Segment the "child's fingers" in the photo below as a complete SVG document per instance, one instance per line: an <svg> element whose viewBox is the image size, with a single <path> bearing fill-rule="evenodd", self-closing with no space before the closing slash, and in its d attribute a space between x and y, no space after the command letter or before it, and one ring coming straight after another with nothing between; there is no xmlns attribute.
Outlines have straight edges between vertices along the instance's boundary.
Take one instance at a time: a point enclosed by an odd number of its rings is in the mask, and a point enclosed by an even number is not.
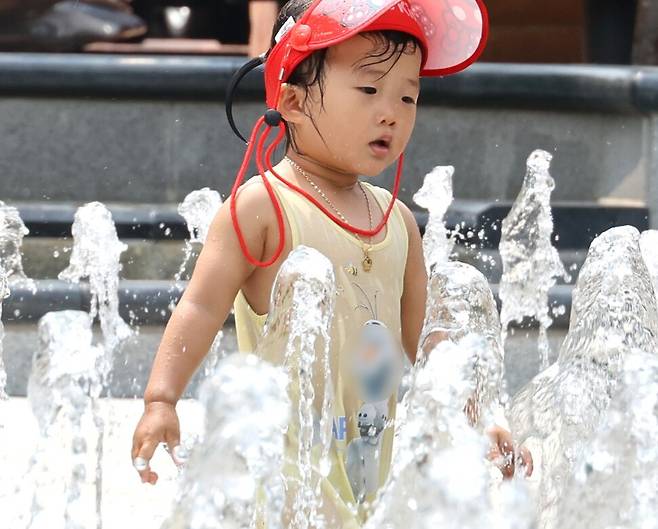
<svg viewBox="0 0 658 529"><path fill-rule="evenodd" d="M519 457L522 465L525 469L525 473L526 477L531 476L533 472L534 466L532 455L530 451L526 447L522 446L520 449Z"/></svg>
<svg viewBox="0 0 658 529"><path fill-rule="evenodd" d="M132 453L133 457L133 466L139 474L142 482L154 484L157 482L157 474L150 469L150 461L158 444L157 440L147 439L141 445L137 446L134 445Z"/></svg>
<svg viewBox="0 0 658 529"><path fill-rule="evenodd" d="M181 461L177 456L180 450L180 435L179 431L167 431L165 435L165 441L168 453L169 453L173 461L176 465L180 465L185 461Z"/></svg>
<svg viewBox="0 0 658 529"><path fill-rule="evenodd" d="M488 431L491 443L488 457L499 469L505 478L508 479L514 475L514 449L511 434L499 427L494 427Z"/></svg>

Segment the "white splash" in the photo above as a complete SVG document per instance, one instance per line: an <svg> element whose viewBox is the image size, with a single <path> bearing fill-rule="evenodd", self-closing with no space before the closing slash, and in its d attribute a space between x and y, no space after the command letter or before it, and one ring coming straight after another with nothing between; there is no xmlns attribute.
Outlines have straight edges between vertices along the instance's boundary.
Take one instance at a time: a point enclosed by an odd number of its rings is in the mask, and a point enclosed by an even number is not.
<svg viewBox="0 0 658 529"><path fill-rule="evenodd" d="M3 347L4 335L4 326L2 322L2 306L3 300L9 296L10 292L6 273L2 265L2 261L0 261L0 401L7 399L6 388L7 376L4 363ZM2 424L0 424L0 428L2 428Z"/></svg>
<svg viewBox="0 0 658 529"><path fill-rule="evenodd" d="M91 202L79 208L76 212L72 229L74 241L69 266L58 275L59 279L76 283L83 279L88 278L91 297L90 315L93 319L98 315L103 335L106 361L100 366L104 383L112 367L113 356L122 343L133 335L132 330L119 314L119 302L118 293L121 253L127 249L126 245L119 240L110 211L100 202Z"/></svg>
<svg viewBox="0 0 658 529"><path fill-rule="evenodd" d="M176 283L181 281L193 254L195 244L201 245L205 244L211 224L222 204L221 195L216 191L206 187L199 190L191 191L178 206L178 213L185 219L190 238L185 241L183 260L174 278ZM214 340L204 362L203 370L206 377L211 375L221 358L221 346L223 333L220 329ZM176 304L172 303L169 309L173 311Z"/></svg>
<svg viewBox="0 0 658 529"><path fill-rule="evenodd" d="M222 360L214 374L202 384L201 398L206 410L206 423L204 440L193 448L183 474L174 512L164 524L162 529L244 529L255 527L282 529L281 515L285 499L284 485L281 473L284 461L284 438L290 415L290 402L286 393L288 380L283 370L263 361L252 355L234 354Z"/></svg>
<svg viewBox="0 0 658 529"><path fill-rule="evenodd" d="M292 402L293 416L288 435L288 456L293 470L287 481L288 495L284 514L285 526L297 529L332 527L330 520L324 513L320 483L330 470L329 451L332 439L333 401L329 332L333 318L335 299L335 281L332 263L317 250L300 245L289 255L280 268L272 291L269 315L259 347L258 354L276 365L284 365L290 378L289 394ZM319 445L319 456L314 456L316 441Z"/></svg>
<svg viewBox="0 0 658 529"><path fill-rule="evenodd" d="M658 525L658 411L658 359L655 354L633 352L624 359L619 387L591 445L587 447L585 454L566 489L561 506L558 527L568 529L625 527L643 529L656 529Z"/></svg>
<svg viewBox="0 0 658 529"><path fill-rule="evenodd" d="M40 345L34 356L32 369L28 383L28 397L39 426L40 437L25 480L16 491L17 502L30 502L21 511L22 518L17 527L33 529L78 529L96 527L99 521L100 491L96 445L100 442L100 433L96 428L96 416L95 401L101 389L98 363L102 357L102 349L92 345L91 319L87 313L76 311L50 312L40 319L38 326Z"/></svg>
<svg viewBox="0 0 658 529"><path fill-rule="evenodd" d="M648 272L640 252L638 230L625 226L608 230L593 241L573 294L573 305L569 332L563 343L557 362L538 375L512 399L509 416L513 434L521 441L531 440L542 463L538 503L540 529L555 527L558 506L563 496L565 484L600 423L617 385L625 356L636 350L656 352L658 348L658 309Z"/></svg>
<svg viewBox="0 0 658 529"><path fill-rule="evenodd" d="M499 249L503 266L503 272L500 284L499 295L502 303L501 316L504 343L510 322L521 322L526 317L534 318L540 325L538 344L541 370L548 367L550 348L547 336L547 330L553 321L549 314L548 299L549 289L555 285L557 277L568 277L557 251L552 244L553 222L550 204L550 199L555 183L549 172L552 155L546 151L536 150L529 157L527 163L527 171L520 191L509 213L503 222Z"/></svg>
<svg viewBox="0 0 658 529"><path fill-rule="evenodd" d="M489 346L481 337L467 336L458 342L443 341L434 348L423 365L416 370L410 390L405 396L406 420L397 433L396 442L400 444L387 483L379 493L373 513L366 523L365 529L427 529L439 527L446 529L478 529L484 527L502 528L507 527L532 528L532 517L527 507L527 499L521 485L515 481L507 491L504 515L497 515L490 498L491 466L485 459L488 443L484 436L470 426L464 410L465 404L475 390L473 376L478 360L488 354Z"/></svg>
<svg viewBox="0 0 658 529"><path fill-rule="evenodd" d="M17 209L0 201L0 318L2 314L2 303L10 294L10 288L26 288L32 292L36 293L36 285L34 281L26 276L23 267L21 250L24 238L29 232L22 220ZM1 319L0 322L0 400L7 399L6 388L7 377L4 362L3 350L4 328Z"/></svg>
<svg viewBox="0 0 658 529"><path fill-rule="evenodd" d="M193 191L186 196L182 203L179 204L178 209L179 214L185 219L191 237L190 242L204 244L208 234L209 228L222 203L221 195L216 191L206 187L199 190Z"/></svg>
<svg viewBox="0 0 658 529"><path fill-rule="evenodd" d="M33 280L27 277L23 269L21 248L23 243L23 238L30 233L22 220L17 209L0 201L0 266L4 269L6 277L12 286L27 288L33 292L36 292L36 286Z"/></svg>
<svg viewBox="0 0 658 529"><path fill-rule="evenodd" d="M647 230L641 234L640 245L643 257L651 276L655 294L658 298L658 230Z"/></svg>
<svg viewBox="0 0 658 529"><path fill-rule="evenodd" d="M414 194L413 199L416 204L423 208L428 210L428 218L423 239L423 250L426 267L429 274L433 266L449 260L454 244L454 239L448 238L444 218L446 213L453 200L453 188L452 179L454 172L454 166L438 166L425 176L422 187Z"/></svg>
<svg viewBox="0 0 658 529"><path fill-rule="evenodd" d="M175 277L176 282L181 280L193 253L194 248L194 244L204 244L208 234L210 226L214 218L222 204L222 200L219 193L206 187L189 193L178 207L178 212L185 220L191 238L185 241L184 254L184 258Z"/></svg>
<svg viewBox="0 0 658 529"><path fill-rule="evenodd" d="M504 352L501 341L501 326L495 301L487 280L479 271L470 265L459 262L447 261L435 265L430 276L428 286L428 298L424 324L420 339L419 356L421 360L442 340L448 339L456 343L468 335L480 337L488 347L474 349L483 353L476 364L475 370L469 375L475 388L474 393L469 399L469 414L473 423L482 426L495 422L501 425L506 424L502 408L506 400L506 392L504 388Z"/></svg>

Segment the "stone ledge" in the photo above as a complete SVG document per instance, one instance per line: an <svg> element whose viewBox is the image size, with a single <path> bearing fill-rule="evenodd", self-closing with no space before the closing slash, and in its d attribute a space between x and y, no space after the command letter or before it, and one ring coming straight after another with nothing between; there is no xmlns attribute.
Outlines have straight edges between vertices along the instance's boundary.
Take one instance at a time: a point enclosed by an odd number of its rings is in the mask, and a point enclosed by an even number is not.
<svg viewBox="0 0 658 529"><path fill-rule="evenodd" d="M555 246L559 249L586 249L597 235L612 227L626 224L633 225L641 231L649 228L649 209L640 206L606 205L589 202L555 202L552 206L556 237ZM190 238L183 219L177 212L175 204L118 204L106 203L112 214L120 239L179 240ZM497 248L500 238L502 221L510 210L511 202L495 202L483 200L455 200L446 215L446 224L451 230L459 225L463 226L460 231L464 238L459 240L460 244L473 244L486 249ZM30 237L70 237L73 218L77 206L71 203L10 202L19 210L21 217L30 231ZM414 214L422 233L427 222L427 212L415 210ZM483 238L477 235L483 229Z"/></svg>

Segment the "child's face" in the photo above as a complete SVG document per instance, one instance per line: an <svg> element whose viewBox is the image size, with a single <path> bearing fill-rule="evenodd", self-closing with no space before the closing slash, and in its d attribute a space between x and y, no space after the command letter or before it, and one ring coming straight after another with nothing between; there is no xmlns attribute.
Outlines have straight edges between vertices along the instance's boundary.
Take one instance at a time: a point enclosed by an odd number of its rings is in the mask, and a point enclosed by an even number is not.
<svg viewBox="0 0 658 529"><path fill-rule="evenodd" d="M397 53L386 61L373 65L371 63L380 61L382 57L371 57L367 55L382 52L380 43L364 36L358 35L329 49L326 60L322 105L319 87L315 84L310 90L306 110L314 119L317 130L309 117L303 115L295 125L295 139L300 151L325 166L344 172L375 177L396 160L406 147L414 127L419 89L419 74L421 63L421 51L410 46L397 60ZM374 143L384 136L388 137L388 147L384 148Z"/></svg>

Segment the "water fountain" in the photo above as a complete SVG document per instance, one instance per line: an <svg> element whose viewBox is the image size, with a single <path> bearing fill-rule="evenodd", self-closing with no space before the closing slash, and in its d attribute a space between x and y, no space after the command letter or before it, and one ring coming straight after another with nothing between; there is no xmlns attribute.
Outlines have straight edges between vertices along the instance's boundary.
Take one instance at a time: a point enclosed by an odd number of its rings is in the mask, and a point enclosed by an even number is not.
<svg viewBox="0 0 658 529"><path fill-rule="evenodd" d="M622 490L614 506L627 517L613 519L618 526L633 520L652 519L656 469L642 477L640 468L655 468L656 456L649 445L655 434L656 357L658 313L651 277L657 279L656 232L639 233L628 227L609 230L593 243L575 289L570 330L557 361L511 399L508 414L516 440L529 442L539 467L536 500L530 500L522 477L501 485L499 472L485 460L487 441L482 432L493 423L504 424L507 396L504 381L501 325L490 288L482 274L467 264L450 261L452 242L446 236L443 217L451 199L452 167L437 167L413 199L430 211L424 246L429 267L428 304L418 363L408 377L409 390L399 408L394 461L387 483L372 506L367 528L484 527L525 529L535 526L551 529L558 523L572 529L600 526L606 519L578 511L578 501L596 511L596 502L621 467L630 471L618 478ZM205 429L181 472L177 503L164 528L248 527L256 521L270 527L318 528L335 526L320 486L331 467L329 447L332 437L332 380L334 368L327 353L336 293L331 263L314 249L300 247L289 256L280 271L271 296L271 308L257 356L230 355L207 380L200 395L207 410ZM74 281L88 276L92 295L92 314L63 312L46 315L39 326L43 344L36 356L29 388L40 435L25 482L26 490L11 507L22 519L7 518L14 527L76 527L92 527L101 523L102 426L97 407L115 353L132 333L118 315L119 256L125 247L118 239L108 210L97 202L79 209L73 228L75 242L70 265L60 277ZM532 294L542 300L561 269L550 240L548 200L552 186L548 169L549 155L534 153L518 204L506 222L504 247L514 272L508 274L507 292L520 293L522 272L542 286ZM187 220L191 238L181 270L181 280L194 243L202 243L220 200L216 193L206 189L190 194L179 210ZM26 231L16 214L12 238L0 223L0 241L11 240L14 256ZM90 322L99 315L105 347L92 345ZM540 320L547 312L546 303L532 315Z"/></svg>
<svg viewBox="0 0 658 529"><path fill-rule="evenodd" d="M321 482L330 472L329 450L332 439L333 414L332 371L329 355L329 334L332 321L336 294L333 264L315 249L300 246L293 251L281 266L271 294L271 309L257 355L274 364L285 366L290 378L289 394L292 402L293 418L286 437L288 446L287 485L288 495L283 515L285 527L306 529L313 520L314 528L333 527L331 513L323 509L324 499L321 492ZM317 443L319 456L313 455Z"/></svg>
<svg viewBox="0 0 658 529"><path fill-rule="evenodd" d="M506 424L502 408L506 399L504 380L504 351L501 343L500 322L494 298L486 278L477 270L468 264L448 261L434 266L428 282L428 301L424 325L420 340L420 350L425 358L441 340L448 339L457 343L468 335L478 336L487 346L486 350L481 348L476 350L487 352L478 361L470 376L473 377L474 392L469 401L469 415L473 424Z"/></svg>
<svg viewBox="0 0 658 529"><path fill-rule="evenodd" d="M282 527L280 514L285 503L285 491L281 473L284 457L284 437L290 414L290 403L287 393L288 378L282 368L277 368L251 355L232 355L220 362L215 373L203 383L200 394L205 410L205 431L202 442L193 448L184 469L174 511L165 523L162 529L216 529L253 527L259 520L267 520L267 528L277 529Z"/></svg>
<svg viewBox="0 0 658 529"><path fill-rule="evenodd" d="M559 277L568 277L557 251L552 244L553 223L550 205L550 199L555 183L549 172L552 155L545 151L536 150L529 157L527 163L527 171L520 191L509 213L503 222L499 249L503 266L503 271L499 291L501 302L501 317L504 343L510 322L522 323L525 317L534 318L539 324L538 346L541 369L548 368L550 348L546 331L552 323L548 305L548 292Z"/></svg>
<svg viewBox="0 0 658 529"><path fill-rule="evenodd" d="M200 244L201 245L205 243L212 220L222 204L222 200L219 193L206 187L189 193L178 206L178 212L185 220L188 231L190 234L190 238L186 239L183 251L184 257L178 270L175 276L175 281L180 281L185 273L194 251L194 244Z"/></svg>
<svg viewBox="0 0 658 529"><path fill-rule="evenodd" d="M10 295L9 283L16 286L22 286L33 292L35 291L35 283L25 275L22 262L21 249L23 239L29 232L21 219L17 209L0 201L0 319L2 315L2 301ZM0 320L0 400L6 399L6 375L4 363L3 349L4 327Z"/></svg>
<svg viewBox="0 0 658 529"><path fill-rule="evenodd" d="M92 345L91 319L87 313L76 311L50 312L39 321L39 348L33 357L33 365L28 385L28 395L32 411L38 423L39 438L24 481L16 488L15 500L23 506L18 511L19 519L12 522L11 526L28 529L56 528L71 529L100 527L100 502L97 471L97 448L101 441L98 426L97 400L102 388L99 368L103 357L102 347Z"/></svg>
<svg viewBox="0 0 658 529"><path fill-rule="evenodd" d="M570 327L556 363L539 374L512 399L509 416L515 438L523 441L530 440L533 452L541 461L541 481L538 494L538 506L541 528L555 527L558 506L565 484L607 409L618 382L624 358L634 350L657 352L658 309L648 271L640 251L638 230L631 227L618 227L607 231L593 242L579 276L574 293Z"/></svg>
<svg viewBox="0 0 658 529"><path fill-rule="evenodd" d="M22 220L17 209L0 201L0 319L2 315L2 303L10 294L10 285L25 288L33 293L35 292L35 282L27 277L23 269L21 250L23 239L29 232ZM0 401L6 399L6 375L4 363L3 349L4 327L0 320Z"/></svg>
<svg viewBox="0 0 658 529"><path fill-rule="evenodd" d="M655 294L658 298L658 230L647 230L641 234L640 243L642 254L652 279Z"/></svg>
<svg viewBox="0 0 658 529"><path fill-rule="evenodd" d="M504 515L496 517L490 497L491 478L499 472L484 460L488 446L484 436L471 427L463 406L476 390L473 374L478 370L477 365L489 358L490 364L495 364L496 360L487 341L476 335L468 335L457 341L443 341L432 350L427 359L415 372L410 390L405 396L406 420L399 428L396 438L398 446L388 482L379 495L372 515L365 528L411 528L415 529L439 527L462 529L486 527L532 527L532 517L523 488L513 482Z"/></svg>
<svg viewBox="0 0 658 529"><path fill-rule="evenodd" d="M11 283L13 285L26 288L34 293L35 291L35 285L34 281L27 277L23 269L21 249L24 237L30 233L20 217L18 210L14 207L6 205L4 202L0 201L0 265L4 269L5 275Z"/></svg>
<svg viewBox="0 0 658 529"><path fill-rule="evenodd" d="M1 319L2 315L2 303L10 294L7 275L0 262L0 401L5 400L8 398L5 390L6 388L7 377L4 362L3 348L4 332L4 327ZM0 428L2 428L1 423Z"/></svg>
<svg viewBox="0 0 658 529"><path fill-rule="evenodd" d="M446 261L450 258L454 244L454 240L447 237L447 231L444 221L444 217L453 199L453 190L452 179L454 172L454 166L438 166L425 176L422 187L414 194L413 199L418 206L428 210L428 218L423 239L423 251L428 275L435 264Z"/></svg>
<svg viewBox="0 0 658 529"><path fill-rule="evenodd" d="M112 367L113 356L124 341L134 335L131 329L119 315L119 304L118 291L121 253L128 247L119 241L111 213L104 205L98 202L93 202L79 208L76 212L72 228L74 243L68 267L59 274L59 279L76 283L88 277L91 296L91 306L90 315L92 320L98 315L103 336L106 357L101 367L102 382L105 383Z"/></svg>
<svg viewBox="0 0 658 529"><path fill-rule="evenodd" d="M616 527L629 527L641 529L650 529L658 527L658 449L655 442L658 437L658 356L634 350L624 358L615 395L602 423L578 464L562 498L558 526L566 529Z"/></svg>

